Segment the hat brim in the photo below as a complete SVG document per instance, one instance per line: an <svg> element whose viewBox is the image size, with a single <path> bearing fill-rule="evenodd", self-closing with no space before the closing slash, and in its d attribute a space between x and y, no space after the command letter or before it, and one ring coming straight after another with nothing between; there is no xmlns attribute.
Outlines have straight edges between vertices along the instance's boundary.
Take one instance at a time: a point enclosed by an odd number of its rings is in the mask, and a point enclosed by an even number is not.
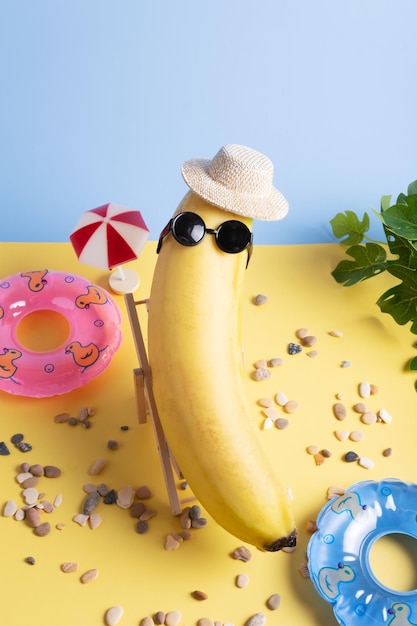
<svg viewBox="0 0 417 626"><path fill-rule="evenodd" d="M212 179L207 172L211 159L192 159L183 163L181 170L185 182L194 193L213 205L233 213L259 220L271 221L283 219L288 211L288 203L282 193L272 186L268 194L263 196L243 193L229 189Z"/></svg>

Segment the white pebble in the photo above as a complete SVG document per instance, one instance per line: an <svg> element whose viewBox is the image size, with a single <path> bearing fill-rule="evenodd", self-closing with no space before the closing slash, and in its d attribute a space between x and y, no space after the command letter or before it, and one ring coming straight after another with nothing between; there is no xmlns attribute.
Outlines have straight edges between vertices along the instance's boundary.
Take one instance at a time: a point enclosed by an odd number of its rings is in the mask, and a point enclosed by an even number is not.
<svg viewBox="0 0 417 626"><path fill-rule="evenodd" d="M246 621L245 626L264 626L266 623L266 616L262 613L256 613L256 614L252 616Z"/></svg>
<svg viewBox="0 0 417 626"><path fill-rule="evenodd" d="M336 430L334 433L336 438L340 441L344 441L348 438L349 434L349 432L348 431Z"/></svg>
<svg viewBox="0 0 417 626"><path fill-rule="evenodd" d="M341 363L341 367L343 368L347 368L351 366L352 364L352 362L348 360L343 360Z"/></svg>
<svg viewBox="0 0 417 626"><path fill-rule="evenodd" d="M105 466L106 462L106 460L102 458L98 458L100 459L95 460L92 465L90 469L90 475L97 475L101 473Z"/></svg>
<svg viewBox="0 0 417 626"><path fill-rule="evenodd" d="M243 588L247 586L249 582L249 578L247 574L245 573L240 573L236 578L236 586L239 588Z"/></svg>
<svg viewBox="0 0 417 626"><path fill-rule="evenodd" d="M273 401L271 398L267 397L263 397L258 400L258 404L262 407L263 407L267 408L272 406L273 405Z"/></svg>
<svg viewBox="0 0 417 626"><path fill-rule="evenodd" d="M4 504L3 515L5 517L10 517L14 516L18 508L16 502L13 500L9 500Z"/></svg>
<svg viewBox="0 0 417 626"><path fill-rule="evenodd" d="M341 331L337 330L333 330L329 332L329 335L335 337L342 337L343 335L343 333Z"/></svg>
<svg viewBox="0 0 417 626"><path fill-rule="evenodd" d="M25 510L21 508L18 508L14 516L14 519L17 521L22 521L25 517Z"/></svg>
<svg viewBox="0 0 417 626"><path fill-rule="evenodd" d="M105 622L107 626L116 626L119 622L123 614L123 609L121 606L117 605L110 608L106 611L105 618Z"/></svg>
<svg viewBox="0 0 417 626"><path fill-rule="evenodd" d="M134 498L134 490L132 486L128 485L123 487L117 491L117 504L120 508L127 509L132 505Z"/></svg>
<svg viewBox="0 0 417 626"><path fill-rule="evenodd" d="M102 522L102 517L97 513L92 513L89 517L89 524L91 529L94 530L100 526Z"/></svg>
<svg viewBox="0 0 417 626"><path fill-rule="evenodd" d="M73 517L73 521L83 527L86 526L89 516L84 514L78 514Z"/></svg>
<svg viewBox="0 0 417 626"><path fill-rule="evenodd" d="M275 396L275 402L280 406L286 406L284 405L288 402L288 398L287 395L283 392L278 392Z"/></svg>
<svg viewBox="0 0 417 626"><path fill-rule="evenodd" d="M358 390L360 397L364 398L368 398L370 396L371 390L370 383L366 381L362 381L359 385L359 389Z"/></svg>
<svg viewBox="0 0 417 626"><path fill-rule="evenodd" d="M61 493L57 494L53 502L53 505L56 509L57 508L62 504L62 500L63 498Z"/></svg>
<svg viewBox="0 0 417 626"><path fill-rule="evenodd" d="M358 442L362 441L364 439L364 435L362 431L355 430L357 431L352 431L349 436L349 438L351 441Z"/></svg>
<svg viewBox="0 0 417 626"><path fill-rule="evenodd" d="M385 423L389 423L392 421L392 417L386 409L382 408L378 411L378 419L379 417L381 421Z"/></svg>
<svg viewBox="0 0 417 626"><path fill-rule="evenodd" d="M264 419L262 426L262 430L267 430L272 428L274 424L274 422L270 417L269 419L268 417Z"/></svg>
<svg viewBox="0 0 417 626"><path fill-rule="evenodd" d="M25 489L24 489L22 493L22 495L26 503L26 504L31 505L36 503L38 499L39 495L39 493L37 489L33 487L29 487Z"/></svg>
<svg viewBox="0 0 417 626"><path fill-rule="evenodd" d="M174 611L170 611L166 614L165 621L165 625L168 626L176 626L180 623L182 618L182 614L178 611L176 610L172 610Z"/></svg>
<svg viewBox="0 0 417 626"><path fill-rule="evenodd" d="M32 478L33 478L33 474L32 474L29 472L20 472L16 477L17 482L20 484L21 484L26 480Z"/></svg>
<svg viewBox="0 0 417 626"><path fill-rule="evenodd" d="M374 463L370 458L366 457L360 457L358 461L359 465L362 467L366 469L370 469L374 467Z"/></svg>
<svg viewBox="0 0 417 626"><path fill-rule="evenodd" d="M277 410L273 407L263 408L262 412L265 416L266 417L273 421L277 420L278 414Z"/></svg>

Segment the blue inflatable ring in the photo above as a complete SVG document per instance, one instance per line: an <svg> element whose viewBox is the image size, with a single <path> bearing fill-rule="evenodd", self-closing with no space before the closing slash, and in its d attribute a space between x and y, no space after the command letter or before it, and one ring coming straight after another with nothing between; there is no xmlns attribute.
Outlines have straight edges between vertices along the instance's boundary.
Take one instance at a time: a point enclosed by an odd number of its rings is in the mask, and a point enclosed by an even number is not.
<svg viewBox="0 0 417 626"><path fill-rule="evenodd" d="M310 539L307 550L308 564L311 579L317 591L327 602L331 603L337 620L343 626L372 626L381 625L398 626L417 625L417 590L399 592L386 587L373 575L369 560L370 549L376 540L385 535L396 533L401 533L417 538L417 484L405 483L397 479L384 479L379 482L365 481L354 484L342 496L330 500L319 513L317 520L317 530Z"/></svg>

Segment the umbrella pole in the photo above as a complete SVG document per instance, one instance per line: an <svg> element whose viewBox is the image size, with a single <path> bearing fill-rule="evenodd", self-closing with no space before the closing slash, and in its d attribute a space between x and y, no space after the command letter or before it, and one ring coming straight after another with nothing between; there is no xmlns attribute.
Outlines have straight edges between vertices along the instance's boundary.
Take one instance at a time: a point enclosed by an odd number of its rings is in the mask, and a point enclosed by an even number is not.
<svg viewBox="0 0 417 626"><path fill-rule="evenodd" d="M112 291L119 295L124 295L128 293L133 293L139 287L140 281L139 277L136 272L130 269L123 269L122 266L117 266L114 272L111 273L109 279L109 284Z"/></svg>

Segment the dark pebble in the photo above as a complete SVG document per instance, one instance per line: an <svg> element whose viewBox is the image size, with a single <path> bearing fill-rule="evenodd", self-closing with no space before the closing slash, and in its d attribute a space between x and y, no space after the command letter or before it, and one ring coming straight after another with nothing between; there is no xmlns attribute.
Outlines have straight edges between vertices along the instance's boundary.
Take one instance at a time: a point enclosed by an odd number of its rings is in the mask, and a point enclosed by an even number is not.
<svg viewBox="0 0 417 626"><path fill-rule="evenodd" d="M98 505L100 501L100 494L96 491L91 493L90 493L85 500L83 506L83 514L86 515L90 515L95 509Z"/></svg>
<svg viewBox="0 0 417 626"><path fill-rule="evenodd" d="M196 519L200 518L201 514L201 509L198 505L194 505L190 507L189 512L189 517L192 519Z"/></svg>
<svg viewBox="0 0 417 626"><path fill-rule="evenodd" d="M359 455L356 452L350 451L345 454L344 459L347 462L353 462L358 460L359 459Z"/></svg>
<svg viewBox="0 0 417 626"><path fill-rule="evenodd" d="M116 490L112 489L108 491L103 500L104 504L112 504L116 503L117 499L117 494Z"/></svg>
<svg viewBox="0 0 417 626"><path fill-rule="evenodd" d="M35 558L31 556L28 556L25 560L27 564L34 565L35 563Z"/></svg>
<svg viewBox="0 0 417 626"><path fill-rule="evenodd" d="M90 420L86 419L87 420L83 420L81 423L83 427L83 428L88 429L91 427L91 423Z"/></svg>
<svg viewBox="0 0 417 626"><path fill-rule="evenodd" d="M97 491L100 495L100 496L104 497L106 496L108 492L108 488L106 484L102 483L98 486Z"/></svg>
<svg viewBox="0 0 417 626"><path fill-rule="evenodd" d="M136 527L136 531L140 534L143 534L147 532L149 528L149 526L147 522L143 520L141 520L137 523Z"/></svg>
<svg viewBox="0 0 417 626"><path fill-rule="evenodd" d="M119 428L123 431L125 431L129 430L129 426L125 425L124 425Z"/></svg>
<svg viewBox="0 0 417 626"><path fill-rule="evenodd" d="M107 445L108 449L113 450L117 450L119 446L118 442L115 440L109 440L107 443Z"/></svg>
<svg viewBox="0 0 417 626"><path fill-rule="evenodd" d="M23 441L24 437L24 435L20 433L17 433L11 437L11 443L15 444L16 445Z"/></svg>
<svg viewBox="0 0 417 626"><path fill-rule="evenodd" d="M191 522L191 527L196 529L205 527L206 526L208 522L206 518L202 517L198 517L200 518L192 519Z"/></svg>
<svg viewBox="0 0 417 626"><path fill-rule="evenodd" d="M188 482L184 481L182 481L179 486L181 490L186 490L188 487Z"/></svg>
<svg viewBox="0 0 417 626"><path fill-rule="evenodd" d="M79 423L78 422L77 418L73 417L70 417L67 422L70 426L75 426Z"/></svg>
<svg viewBox="0 0 417 626"><path fill-rule="evenodd" d="M7 446L5 442L1 441L3 442L0 442L0 455L7 456L5 455L10 455L10 451Z"/></svg>
<svg viewBox="0 0 417 626"><path fill-rule="evenodd" d="M131 507L130 512L130 516L133 517L138 518L143 514L146 509L145 503L141 502L137 502Z"/></svg>
<svg viewBox="0 0 417 626"><path fill-rule="evenodd" d="M29 443L23 442L23 441L17 444L18 449L22 452L28 452L32 450L32 445Z"/></svg>
<svg viewBox="0 0 417 626"><path fill-rule="evenodd" d="M287 348L288 354L293 355L300 353L302 350L302 349L301 345L293 343L289 343Z"/></svg>

